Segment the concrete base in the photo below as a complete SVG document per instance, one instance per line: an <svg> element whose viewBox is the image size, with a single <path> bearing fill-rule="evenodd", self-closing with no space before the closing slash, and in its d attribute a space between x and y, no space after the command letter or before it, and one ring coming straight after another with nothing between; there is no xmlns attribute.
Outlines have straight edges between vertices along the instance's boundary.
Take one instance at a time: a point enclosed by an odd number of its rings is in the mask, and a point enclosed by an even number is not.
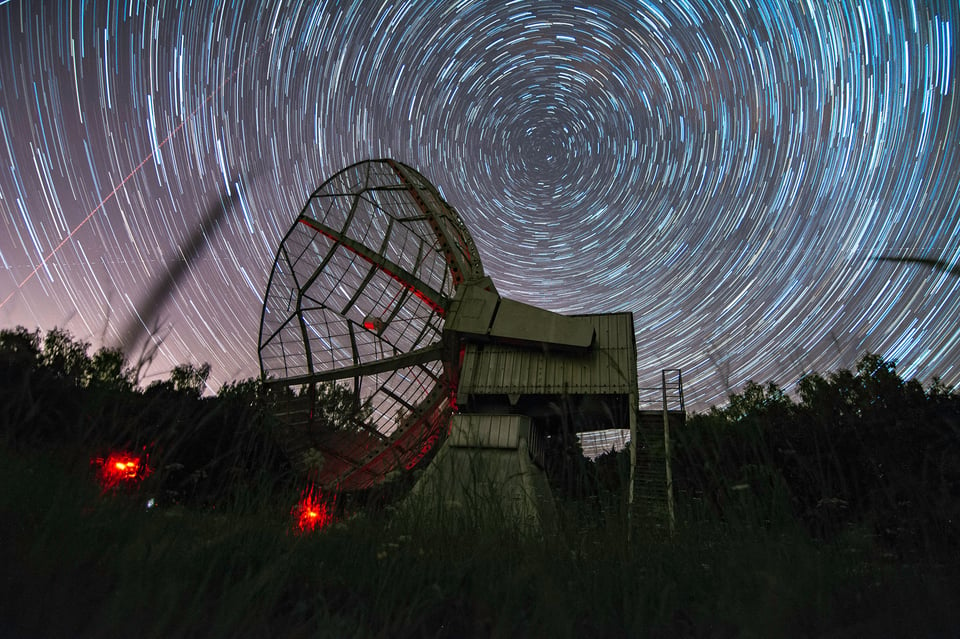
<svg viewBox="0 0 960 639"><path fill-rule="evenodd" d="M450 436L405 500L403 510L409 514L455 528L470 529L494 527L515 528L519 533L539 536L555 534L558 530L556 509L545 473L532 461L529 453L530 419L519 415L454 415Z"/></svg>

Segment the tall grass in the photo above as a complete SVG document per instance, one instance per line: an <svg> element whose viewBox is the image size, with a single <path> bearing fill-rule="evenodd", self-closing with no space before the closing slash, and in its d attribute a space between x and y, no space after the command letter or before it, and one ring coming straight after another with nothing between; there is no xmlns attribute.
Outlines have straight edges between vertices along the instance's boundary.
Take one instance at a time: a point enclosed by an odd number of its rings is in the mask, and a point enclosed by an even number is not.
<svg viewBox="0 0 960 639"><path fill-rule="evenodd" d="M944 636L960 627L953 597L960 583L955 572L920 562L905 565L886 557L871 536L854 530L828 544L814 542L799 525L761 528L742 522L718 522L695 516L684 518L672 539L653 529L643 529L627 543L626 520L614 514L543 539L516 535L507 527L458 531L429 520L398 516L393 507L349 515L313 535L294 534L288 504L278 504L272 488L224 512L174 507L147 509L142 494L102 494L87 470L54 453L23 454L0 450L0 544L5 572L0 602L2 634L18 636L114 636L134 632L143 637L327 636L331 637L610 636Z"/></svg>
<svg viewBox="0 0 960 639"><path fill-rule="evenodd" d="M261 431L231 416L232 430L198 398L184 404L168 393L132 399L130 404L82 399L56 403L53 386L39 387L29 380L5 388L0 415L0 636L31 637L394 637L941 637L956 636L960 623L955 594L960 591L960 566L954 556L937 552L897 555L866 518L844 520L828 535L811 527L793 489L759 439L734 433L743 421L679 439L677 530L671 537L653 516L628 516L625 456L611 456L580 469L581 489L557 500L557 531L538 535L523 534L512 525L464 525L464 521L508 521L501 498L479 492L465 505L475 516L460 519L446 505L403 506L410 476L365 495L341 495L338 521L309 535L296 532L290 511L303 487L279 464ZM131 489L103 491L88 460L104 445L157 440L153 475ZM936 503L950 503L950 496L936 495ZM185 476L197 475L192 489Z"/></svg>

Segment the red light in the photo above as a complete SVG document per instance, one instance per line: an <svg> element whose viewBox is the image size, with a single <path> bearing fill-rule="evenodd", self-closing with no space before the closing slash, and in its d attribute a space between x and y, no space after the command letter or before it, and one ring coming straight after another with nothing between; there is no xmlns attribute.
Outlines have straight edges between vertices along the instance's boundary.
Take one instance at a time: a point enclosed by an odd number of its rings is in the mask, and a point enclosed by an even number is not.
<svg viewBox="0 0 960 639"><path fill-rule="evenodd" d="M368 330L378 332L382 331L384 324L383 319L369 315L364 318L363 323L364 328Z"/></svg>
<svg viewBox="0 0 960 639"><path fill-rule="evenodd" d="M313 487L303 491L301 498L291 511L294 521L294 532L301 534L306 534L323 528L333 522L333 509L335 502L335 498L328 502L323 499L322 492L318 491L315 496Z"/></svg>
<svg viewBox="0 0 960 639"><path fill-rule="evenodd" d="M121 484L130 484L140 481L149 475L152 471L146 463L146 460L138 456L122 452L115 452L108 455L106 459L98 458L92 461L93 464L99 466L98 477L105 491L113 488Z"/></svg>

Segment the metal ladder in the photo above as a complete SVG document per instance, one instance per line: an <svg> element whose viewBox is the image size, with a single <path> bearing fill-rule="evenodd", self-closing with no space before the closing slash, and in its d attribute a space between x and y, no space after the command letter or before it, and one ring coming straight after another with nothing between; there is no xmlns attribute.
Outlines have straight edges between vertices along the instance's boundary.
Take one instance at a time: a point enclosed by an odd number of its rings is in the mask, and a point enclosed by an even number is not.
<svg viewBox="0 0 960 639"><path fill-rule="evenodd" d="M671 535L675 527L675 516L670 456L670 435L672 430L684 424L686 415L684 404L681 369L662 369L660 387L639 388L638 403L636 417L636 437L632 444L633 474L630 493L631 510L636 512L638 520L659 528L665 523Z"/></svg>

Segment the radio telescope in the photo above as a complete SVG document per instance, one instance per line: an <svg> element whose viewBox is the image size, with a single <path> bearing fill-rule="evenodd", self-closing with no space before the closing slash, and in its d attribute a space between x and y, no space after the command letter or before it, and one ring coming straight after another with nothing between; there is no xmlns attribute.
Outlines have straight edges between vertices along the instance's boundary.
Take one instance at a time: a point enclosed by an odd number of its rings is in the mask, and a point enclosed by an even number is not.
<svg viewBox="0 0 960 639"><path fill-rule="evenodd" d="M279 381L298 394L281 409L295 460L312 449L322 456L318 483L346 490L368 487L393 470L416 462L437 439L451 418L456 355L443 340L444 322L458 287L484 276L473 241L461 220L423 176L401 163L385 160L360 162L333 175L314 192L284 238L277 253L264 301L259 350L262 373ZM349 391L370 414L365 420L333 428L315 416L317 385L334 383Z"/></svg>
<svg viewBox="0 0 960 639"><path fill-rule="evenodd" d="M578 432L617 428L636 434L637 400L636 347L631 313L565 316L501 297L484 271L474 242L459 216L421 174L398 161L384 159L359 162L333 175L312 194L279 245L264 300L259 340L261 372L279 393L280 440L296 465L312 472L323 489L347 491L370 487L397 470L413 467L444 442L428 472L445 458L446 469L435 472L446 484L457 473L456 452L444 455L446 449L486 450L493 460L500 451L512 451L502 477L542 475L544 440L561 422ZM331 398L350 409L335 416L322 411ZM517 456L518 447L530 454Z"/></svg>

